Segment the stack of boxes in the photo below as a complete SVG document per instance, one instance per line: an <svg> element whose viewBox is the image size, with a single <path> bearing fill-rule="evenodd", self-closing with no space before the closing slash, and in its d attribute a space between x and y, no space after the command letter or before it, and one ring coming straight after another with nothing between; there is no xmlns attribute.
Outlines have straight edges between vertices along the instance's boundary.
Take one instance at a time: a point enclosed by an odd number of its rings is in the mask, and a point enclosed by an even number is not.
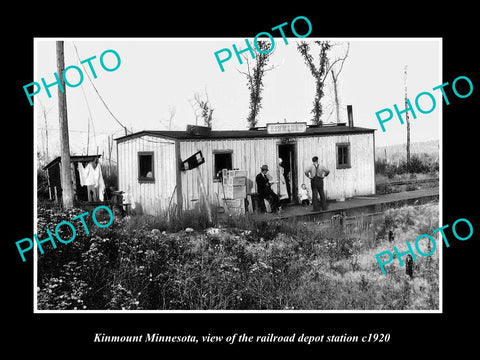
<svg viewBox="0 0 480 360"><path fill-rule="evenodd" d="M246 187L247 183L246 179L247 175L247 171L243 170L232 170L222 169L223 180L224 200L224 206L227 213L244 214L245 212Z"/></svg>

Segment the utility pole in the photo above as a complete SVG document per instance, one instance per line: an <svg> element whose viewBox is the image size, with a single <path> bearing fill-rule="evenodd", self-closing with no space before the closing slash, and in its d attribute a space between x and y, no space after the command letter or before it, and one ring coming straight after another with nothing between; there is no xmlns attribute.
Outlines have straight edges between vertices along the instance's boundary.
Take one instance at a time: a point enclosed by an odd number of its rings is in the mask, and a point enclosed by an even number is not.
<svg viewBox="0 0 480 360"><path fill-rule="evenodd" d="M108 172L109 176L111 176L112 166L111 161L111 157L113 146L113 134L111 137L109 134L108 139L108 145L109 163L109 167Z"/></svg>
<svg viewBox="0 0 480 360"><path fill-rule="evenodd" d="M91 121L90 117L88 117L87 122L87 143L86 154L88 157L89 153L89 146L90 130L90 119Z"/></svg>
<svg viewBox="0 0 480 360"><path fill-rule="evenodd" d="M405 112L406 117L407 131L407 142L406 146L407 154L407 172L411 171L410 170L410 125L408 111ZM404 73L404 77L405 97L405 108L406 110L408 106L407 101L407 70L408 66L406 65L405 64Z"/></svg>
<svg viewBox="0 0 480 360"><path fill-rule="evenodd" d="M73 195L72 186L71 165L69 143L68 120L67 114L66 91L65 83L63 78L63 74L65 66L64 61L64 41L56 41L57 69L57 74L59 74L60 81L60 85L58 91L59 120L61 155L61 176L62 198L64 210L65 209L73 207Z"/></svg>

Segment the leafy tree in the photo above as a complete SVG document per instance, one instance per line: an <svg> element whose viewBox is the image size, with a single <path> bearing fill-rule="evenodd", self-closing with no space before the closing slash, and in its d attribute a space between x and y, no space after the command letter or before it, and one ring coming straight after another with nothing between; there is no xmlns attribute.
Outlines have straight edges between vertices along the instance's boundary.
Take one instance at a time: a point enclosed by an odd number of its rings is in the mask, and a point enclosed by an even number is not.
<svg viewBox="0 0 480 360"><path fill-rule="evenodd" d="M239 72L247 77L247 86L250 92L250 96L249 113L247 117L247 120L249 127L255 127L258 122L258 116L259 112L262 107L261 103L262 99L263 83L263 77L266 72L273 69L274 65L269 68L266 67L273 52L273 51L268 52L272 45L270 42L260 40L257 44L260 51L255 51L255 56L253 68L251 68L247 57L243 56L247 64L247 72Z"/></svg>
<svg viewBox="0 0 480 360"><path fill-rule="evenodd" d="M310 44L304 41L297 44L297 49L303 57L306 64L315 80L316 86L315 96L311 113L313 114L312 122L316 125L322 125L321 117L323 112L321 101L324 95L323 89L325 80L328 73L327 66L328 61L327 52L331 46L328 41L314 41L320 48L318 69L314 63L314 59L310 52Z"/></svg>

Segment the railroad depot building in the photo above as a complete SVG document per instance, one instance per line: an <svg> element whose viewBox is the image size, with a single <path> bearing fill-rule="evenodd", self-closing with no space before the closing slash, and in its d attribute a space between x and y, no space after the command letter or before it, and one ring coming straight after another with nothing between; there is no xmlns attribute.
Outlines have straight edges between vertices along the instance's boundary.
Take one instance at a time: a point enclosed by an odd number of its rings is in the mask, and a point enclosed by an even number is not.
<svg viewBox="0 0 480 360"><path fill-rule="evenodd" d="M324 187L327 200L341 200L356 196L371 195L375 193L375 173L374 166L375 150L374 129L354 127L349 115L349 124L343 123L320 126L310 126L305 123L271 123L265 127L245 130L214 131L204 127L188 126L186 131L142 131L117 138L118 184L119 189L130 193L134 199L136 212L153 215L160 214L175 205L186 210L194 208L203 190L210 204L221 205L224 198L225 190L222 175L222 169L239 169L246 175L245 183L247 196L256 193L255 177L263 164L268 165L272 178L277 180L279 157L283 160L285 176L289 184L289 201L298 204L298 190L304 182L311 195L310 181L304 174L306 167L310 165L313 156L318 156L320 164L325 165L331 172L324 182ZM199 157L201 151L202 162L197 168L186 170L184 164L187 159L193 156ZM276 190L276 185L272 185L272 190Z"/></svg>

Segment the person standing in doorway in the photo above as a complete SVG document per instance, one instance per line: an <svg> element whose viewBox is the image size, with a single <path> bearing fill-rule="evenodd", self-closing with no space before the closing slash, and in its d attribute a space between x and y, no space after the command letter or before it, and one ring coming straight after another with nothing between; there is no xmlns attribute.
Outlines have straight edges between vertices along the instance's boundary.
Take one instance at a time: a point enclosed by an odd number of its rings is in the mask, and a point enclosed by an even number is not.
<svg viewBox="0 0 480 360"><path fill-rule="evenodd" d="M314 156L312 159L312 164L305 170L305 175L311 179L312 199L313 207L313 211L327 210L326 198L325 197L323 180L330 172L327 168L322 165L318 164L318 157Z"/></svg>
<svg viewBox="0 0 480 360"><path fill-rule="evenodd" d="M285 169L283 164L283 160L279 157L278 170L278 179L279 177L278 184L278 194L280 202L287 200L288 202L289 197L289 193L287 189L287 186L285 174Z"/></svg>

